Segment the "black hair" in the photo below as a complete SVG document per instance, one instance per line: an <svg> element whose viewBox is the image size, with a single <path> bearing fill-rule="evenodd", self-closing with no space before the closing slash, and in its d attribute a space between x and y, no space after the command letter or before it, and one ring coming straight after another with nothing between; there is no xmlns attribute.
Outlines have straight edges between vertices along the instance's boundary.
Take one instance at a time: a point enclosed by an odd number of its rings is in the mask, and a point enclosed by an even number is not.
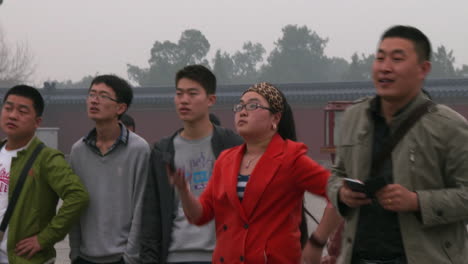
<svg viewBox="0 0 468 264"><path fill-rule="evenodd" d="M28 98L32 100L34 109L36 113L36 116L42 116L44 109L44 100L40 92L35 88L31 86L25 85L18 85L9 89L6 93L3 98L3 104L7 100L8 96L13 95L15 95Z"/></svg>
<svg viewBox="0 0 468 264"><path fill-rule="evenodd" d="M396 25L386 30L381 37L380 42L387 38L393 38L393 37L406 39L412 42L414 46L416 52L420 61L425 61L423 60L430 61L431 59L431 44L427 36L423 32L416 28L410 26Z"/></svg>
<svg viewBox="0 0 468 264"><path fill-rule="evenodd" d="M206 67L202 65L189 65L178 71L176 75L175 81L176 87L181 78L185 78L189 79L198 83L203 87L208 95L215 94L216 92L216 78L214 74Z"/></svg>
<svg viewBox="0 0 468 264"><path fill-rule="evenodd" d="M127 114L123 114L120 118L120 121L127 127L131 126L132 128L133 126L134 130L136 129L135 122L133 118L132 116L131 118L131 116Z"/></svg>
<svg viewBox="0 0 468 264"><path fill-rule="evenodd" d="M278 132L280 136L284 139L288 139L293 141L297 140L295 124L293 113L291 107L287 101L287 100L284 94L278 89L279 92L283 100L283 110L282 115L280 121L278 125Z"/></svg>
<svg viewBox="0 0 468 264"><path fill-rule="evenodd" d="M212 124L219 126L221 126L221 123L219 119L215 114L211 113L209 115L209 119Z"/></svg>
<svg viewBox="0 0 468 264"><path fill-rule="evenodd" d="M283 110L282 115L280 121L278 125L278 134L284 139L288 139L293 141L297 141L294 117L293 114L292 109L285 96L284 93L277 89L279 92L283 100ZM303 200L301 217L301 221L299 226L300 234L300 238L301 248L304 248L309 238L306 214L307 210L304 205L304 200Z"/></svg>
<svg viewBox="0 0 468 264"><path fill-rule="evenodd" d="M127 105L127 109L129 108L132 102L133 98L133 90L130 84L125 80L115 75L100 75L95 77L92 81L89 89L96 84L104 84L109 87L115 92L117 99L118 103L124 103ZM121 116L120 114L119 120Z"/></svg>

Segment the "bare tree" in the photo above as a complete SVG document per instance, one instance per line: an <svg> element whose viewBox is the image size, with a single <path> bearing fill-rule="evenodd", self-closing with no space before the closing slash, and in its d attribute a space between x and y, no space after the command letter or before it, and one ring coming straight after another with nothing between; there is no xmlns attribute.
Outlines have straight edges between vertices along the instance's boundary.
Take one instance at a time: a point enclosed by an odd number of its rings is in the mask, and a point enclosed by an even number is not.
<svg viewBox="0 0 468 264"><path fill-rule="evenodd" d="M18 43L12 48L6 40L5 36L0 27L0 86L10 86L14 84L27 82L34 72L35 68L33 61L33 57L26 43Z"/></svg>

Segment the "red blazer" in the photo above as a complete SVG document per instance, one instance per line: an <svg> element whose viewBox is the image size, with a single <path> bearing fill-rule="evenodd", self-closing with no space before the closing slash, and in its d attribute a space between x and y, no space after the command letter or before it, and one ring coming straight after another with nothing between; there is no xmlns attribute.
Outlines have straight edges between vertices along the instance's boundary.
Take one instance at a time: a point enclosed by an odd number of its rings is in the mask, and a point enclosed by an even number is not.
<svg viewBox="0 0 468 264"><path fill-rule="evenodd" d="M253 264L266 263L300 263L301 250L299 225L301 220L302 203L304 190L325 197L326 186L329 175L328 171L306 156L307 148L304 144L282 139L278 134L273 137L266 150L254 169L247 184L242 202L238 199L237 190L237 179L242 158L246 144L223 151L215 163L212 176L206 189L199 198L203 206L203 214L200 220L194 224L201 225L215 218L216 228L216 246L213 256L213 263L249 263Z"/></svg>

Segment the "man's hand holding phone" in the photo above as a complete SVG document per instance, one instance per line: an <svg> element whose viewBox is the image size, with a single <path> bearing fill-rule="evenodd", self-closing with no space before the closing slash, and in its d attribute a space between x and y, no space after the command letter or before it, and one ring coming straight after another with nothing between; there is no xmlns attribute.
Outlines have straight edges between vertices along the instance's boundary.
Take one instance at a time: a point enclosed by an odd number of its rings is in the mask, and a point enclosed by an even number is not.
<svg viewBox="0 0 468 264"><path fill-rule="evenodd" d="M364 183L354 179L344 178L344 182L343 186L339 189L339 197L340 201L344 203L348 206L352 208L356 208L366 204L370 204L373 201L367 197Z"/></svg>
<svg viewBox="0 0 468 264"><path fill-rule="evenodd" d="M354 179L348 178L344 178L344 182L347 187L349 187L352 191L357 192L366 193L366 189L365 185L362 181Z"/></svg>

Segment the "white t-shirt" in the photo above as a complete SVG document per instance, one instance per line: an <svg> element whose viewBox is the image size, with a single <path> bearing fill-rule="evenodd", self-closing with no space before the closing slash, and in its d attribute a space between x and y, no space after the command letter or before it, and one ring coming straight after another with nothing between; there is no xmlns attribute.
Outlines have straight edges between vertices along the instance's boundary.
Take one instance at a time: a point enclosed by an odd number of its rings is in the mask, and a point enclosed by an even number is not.
<svg viewBox="0 0 468 264"><path fill-rule="evenodd" d="M0 149L0 223L3 218L7 208L8 204L8 194L11 163L13 157L16 157L18 152L26 148L27 147L23 147L15 150L6 150L5 145ZM5 233L4 238L0 244L0 263L8 263L7 248L7 235L8 227Z"/></svg>

